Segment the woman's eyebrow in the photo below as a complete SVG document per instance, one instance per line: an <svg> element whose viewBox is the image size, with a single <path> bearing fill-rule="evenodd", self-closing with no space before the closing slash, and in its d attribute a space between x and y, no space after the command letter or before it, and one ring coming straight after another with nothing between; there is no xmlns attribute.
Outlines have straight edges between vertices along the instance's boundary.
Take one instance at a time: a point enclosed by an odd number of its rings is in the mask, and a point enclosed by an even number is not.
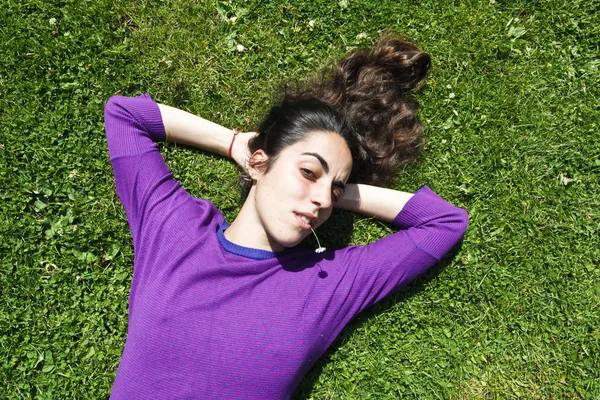
<svg viewBox="0 0 600 400"><path fill-rule="evenodd" d="M301 154L304 155L309 155L314 157L318 159L320 162L323 168L326 173L329 173L329 168L328 164L322 156L317 153L307 152L305 152Z"/></svg>
<svg viewBox="0 0 600 400"><path fill-rule="evenodd" d="M314 157L318 159L320 162L325 172L325 173L329 173L329 168L328 164L322 156L317 153L309 152L305 152L301 154L304 155L309 155ZM342 181L337 180L333 182L333 185L338 187L343 190L345 190L345 183Z"/></svg>

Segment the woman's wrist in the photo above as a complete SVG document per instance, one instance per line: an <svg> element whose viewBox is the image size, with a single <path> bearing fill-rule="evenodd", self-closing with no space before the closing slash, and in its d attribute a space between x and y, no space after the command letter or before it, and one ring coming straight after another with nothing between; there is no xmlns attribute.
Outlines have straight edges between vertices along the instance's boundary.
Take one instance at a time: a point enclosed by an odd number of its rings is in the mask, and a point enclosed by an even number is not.
<svg viewBox="0 0 600 400"><path fill-rule="evenodd" d="M344 193L334 205L338 208L371 216L383 221L390 222L394 219L403 208L406 203L412 198L413 194L406 192L363 184L347 184Z"/></svg>
<svg viewBox="0 0 600 400"><path fill-rule="evenodd" d="M247 162L250 156L248 147L249 141L252 137L256 135L256 132L249 132L241 133L227 128L182 110L159 103L159 106L168 141L194 147L233 159L244 171L247 171Z"/></svg>
<svg viewBox="0 0 600 400"><path fill-rule="evenodd" d="M334 204L335 207L341 209L354 212L359 212L360 208L360 198L358 184L349 183L345 185L345 188L343 193L337 200Z"/></svg>

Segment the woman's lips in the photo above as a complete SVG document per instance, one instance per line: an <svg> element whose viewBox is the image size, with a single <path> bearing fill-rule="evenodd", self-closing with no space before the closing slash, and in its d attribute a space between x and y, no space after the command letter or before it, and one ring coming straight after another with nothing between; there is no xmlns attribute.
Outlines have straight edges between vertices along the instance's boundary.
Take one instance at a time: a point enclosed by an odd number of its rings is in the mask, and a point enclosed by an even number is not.
<svg viewBox="0 0 600 400"><path fill-rule="evenodd" d="M309 220L310 220L308 217L304 216L302 216L294 212L294 213L299 224L303 229L310 230L311 228L311 224L307 222L306 222L305 218Z"/></svg>

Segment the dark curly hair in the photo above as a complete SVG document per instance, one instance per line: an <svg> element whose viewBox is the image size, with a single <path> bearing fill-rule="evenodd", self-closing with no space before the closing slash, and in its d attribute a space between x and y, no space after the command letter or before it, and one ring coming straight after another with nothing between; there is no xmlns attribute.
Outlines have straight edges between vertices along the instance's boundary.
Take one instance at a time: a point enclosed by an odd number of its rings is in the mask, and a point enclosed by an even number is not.
<svg viewBox="0 0 600 400"><path fill-rule="evenodd" d="M388 183L400 167L417 159L423 146L423 127L416 115L418 104L412 96L413 92L422 86L430 65L430 56L404 38L391 34L385 34L372 48L355 50L339 61L324 69L319 76L284 90L284 94L278 103L273 106L259 127L258 134L249 144L251 153L262 148L272 161L286 147L302 139L307 132L321 130L339 133L347 142L353 157L353 170L348 182L384 185ZM245 192L249 191L250 185L246 184Z"/></svg>

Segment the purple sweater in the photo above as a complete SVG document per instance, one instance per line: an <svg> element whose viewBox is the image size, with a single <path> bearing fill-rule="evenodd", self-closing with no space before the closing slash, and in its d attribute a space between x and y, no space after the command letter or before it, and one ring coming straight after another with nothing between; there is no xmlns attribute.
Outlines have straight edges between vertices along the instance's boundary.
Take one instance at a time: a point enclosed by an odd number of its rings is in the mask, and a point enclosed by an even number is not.
<svg viewBox="0 0 600 400"><path fill-rule="evenodd" d="M134 271L130 294L128 335L110 399L181 398L231 399L288 399L305 374L325 351L348 322L361 311L416 278L433 265L459 241L467 226L467 213L445 201L426 186L417 191L392 222L401 230L367 246L354 246L318 254L310 249L295 248L276 253L243 247L228 241L222 232L229 226L217 208L208 201L193 197L173 178L154 142L166 140L159 107L148 95L131 98L115 96L108 101L105 111L105 124L111 162L114 170L117 192L126 212L134 244Z"/></svg>

